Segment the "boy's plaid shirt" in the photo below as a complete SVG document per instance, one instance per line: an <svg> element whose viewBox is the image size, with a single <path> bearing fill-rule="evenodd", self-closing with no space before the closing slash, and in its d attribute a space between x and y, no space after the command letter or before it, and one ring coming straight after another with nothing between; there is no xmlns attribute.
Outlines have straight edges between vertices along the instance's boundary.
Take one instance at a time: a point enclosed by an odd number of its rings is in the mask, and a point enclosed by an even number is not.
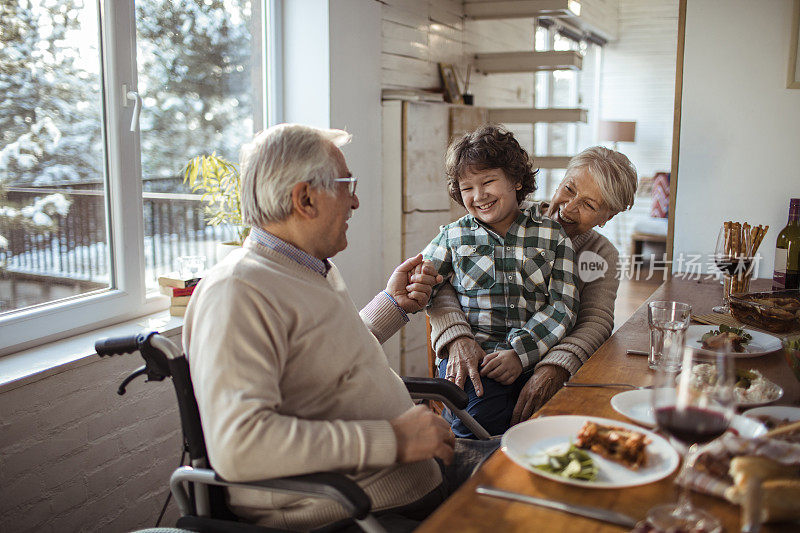
<svg viewBox="0 0 800 533"><path fill-rule="evenodd" d="M559 224L541 214L541 206L537 203L516 217L504 239L469 215L440 228L440 233L423 251L424 258L431 261L438 271L455 289L477 341L487 353L513 348L519 356L525 370L535 365L574 325L579 307L575 255L571 242Z"/></svg>

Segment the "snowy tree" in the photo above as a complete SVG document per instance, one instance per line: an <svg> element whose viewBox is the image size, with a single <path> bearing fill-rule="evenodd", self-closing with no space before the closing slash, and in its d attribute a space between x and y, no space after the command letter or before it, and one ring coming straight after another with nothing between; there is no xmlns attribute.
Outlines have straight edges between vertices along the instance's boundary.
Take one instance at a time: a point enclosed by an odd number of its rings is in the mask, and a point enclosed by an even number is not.
<svg viewBox="0 0 800 533"><path fill-rule="evenodd" d="M70 34L80 30L78 19L82 6L79 0L54 0L35 2L28 0L0 0L0 18L4 22L0 28L0 90L5 96L0 102L0 180L8 185L39 185L57 182L98 181L102 178L102 146L100 108L99 70L89 71L78 65L79 52L71 43Z"/></svg>
<svg viewBox="0 0 800 533"><path fill-rule="evenodd" d="M175 177L188 160L194 156L216 152L230 160L237 160L239 146L252 135L251 62L250 2L245 0L176 0L172 2L149 0L137 3L137 33L139 88L145 103L141 121L142 133L143 174L145 179Z"/></svg>

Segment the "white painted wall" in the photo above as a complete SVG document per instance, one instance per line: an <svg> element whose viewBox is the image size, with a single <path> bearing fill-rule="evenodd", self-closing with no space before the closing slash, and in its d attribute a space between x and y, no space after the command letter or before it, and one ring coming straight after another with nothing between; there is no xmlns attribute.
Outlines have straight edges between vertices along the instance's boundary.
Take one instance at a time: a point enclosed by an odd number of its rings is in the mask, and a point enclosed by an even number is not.
<svg viewBox="0 0 800 533"><path fill-rule="evenodd" d="M282 118L284 122L298 123L321 128L329 128L330 106L329 91L330 85L329 50L329 20L328 0L282 1L282 40L283 62L282 70L283 82L283 103Z"/></svg>
<svg viewBox="0 0 800 533"><path fill-rule="evenodd" d="M361 307L386 285L382 270L382 235L373 222L380 219L381 199L381 115L380 100L381 52L381 4L372 0L294 0L283 3L284 96L283 120L315 126L344 129L353 134L353 141L343 149L350 170L359 180L357 192L360 204L349 225L347 249L335 257L334 261L342 272L356 306Z"/></svg>
<svg viewBox="0 0 800 533"><path fill-rule="evenodd" d="M725 220L737 220L770 225L770 229L760 249L764 255L759 274L768 278L772 276L775 242L779 231L786 224L789 198L800 196L800 90L785 88L790 42L791 0L771 0L767 2L752 2L748 0L690 0L687 9L676 223L675 228L675 253L710 253L713 249L719 225Z"/></svg>

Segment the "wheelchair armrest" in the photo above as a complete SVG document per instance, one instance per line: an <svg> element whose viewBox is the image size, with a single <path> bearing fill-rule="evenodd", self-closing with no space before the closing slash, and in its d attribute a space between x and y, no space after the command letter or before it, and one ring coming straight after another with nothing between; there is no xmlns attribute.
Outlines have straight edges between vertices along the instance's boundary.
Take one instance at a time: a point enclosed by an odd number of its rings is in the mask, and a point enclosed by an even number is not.
<svg viewBox="0 0 800 533"><path fill-rule="evenodd" d="M468 403L468 397L465 391L453 383L445 379L437 378L403 377L403 381L412 399L426 399L439 401L445 404L479 440L485 440L490 438L489 434L466 410Z"/></svg>
<svg viewBox="0 0 800 533"><path fill-rule="evenodd" d="M189 500L182 483L190 482L229 487L236 487L270 491L277 491L313 497L321 497L334 500L343 506L349 516L358 520L365 520L371 509L371 501L359 485L344 475L336 473L318 473L246 482L230 482L223 479L213 470L185 466L174 470L170 480L171 490L183 514L189 507Z"/></svg>
<svg viewBox="0 0 800 533"><path fill-rule="evenodd" d="M468 401L468 397L464 390L448 380L439 378L403 377L403 381L408 391L413 399L428 399L441 401L453 410L462 410L466 408Z"/></svg>

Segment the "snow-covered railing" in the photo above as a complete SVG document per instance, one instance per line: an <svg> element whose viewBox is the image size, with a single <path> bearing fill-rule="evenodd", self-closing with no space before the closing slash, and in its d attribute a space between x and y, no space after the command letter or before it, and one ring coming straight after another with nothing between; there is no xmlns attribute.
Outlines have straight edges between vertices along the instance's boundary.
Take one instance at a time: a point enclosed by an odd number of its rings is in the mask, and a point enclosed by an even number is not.
<svg viewBox="0 0 800 533"><path fill-rule="evenodd" d="M34 232L21 227L0 227L0 234L5 238L5 250L0 250L0 266L11 273L42 275L59 278L107 283L109 279L109 250L107 244L105 193L101 190L78 190L62 188L29 188L11 187L6 190L8 203L19 205L31 205L39 198L54 194L61 194L71 202L66 216L58 213L51 216L52 224L47 228ZM206 225L200 195L188 194L143 192L146 270L150 278L175 269L175 258L185 255L205 255L213 260L217 242L232 239L233 231L223 226L211 227Z"/></svg>

